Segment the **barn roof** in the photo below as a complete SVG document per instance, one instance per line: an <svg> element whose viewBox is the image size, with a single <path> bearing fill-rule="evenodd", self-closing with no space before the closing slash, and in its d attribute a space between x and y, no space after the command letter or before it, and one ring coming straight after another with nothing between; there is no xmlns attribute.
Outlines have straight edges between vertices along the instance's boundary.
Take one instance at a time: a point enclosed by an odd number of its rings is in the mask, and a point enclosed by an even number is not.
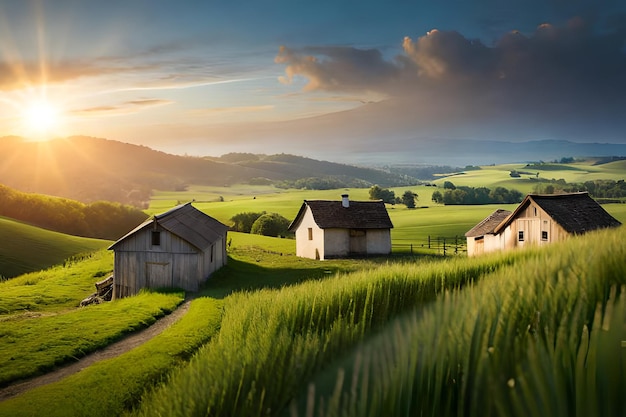
<svg viewBox="0 0 626 417"><path fill-rule="evenodd" d="M589 196L587 192L579 192L581 193L558 194L543 195L537 194L529 194L525 198L511 215L496 228L496 233L505 228L523 210L529 205L533 203L540 207L555 221L569 233L574 234L580 234L597 229L606 228L617 227L622 224L603 209L604 208Z"/></svg>
<svg viewBox="0 0 626 417"><path fill-rule="evenodd" d="M350 201L348 207L344 207L341 201L313 200L305 200L293 222L289 225L289 230L294 231L308 207L311 211L315 222L321 229L332 228L369 229L388 229L393 227L384 203L381 201Z"/></svg>
<svg viewBox="0 0 626 417"><path fill-rule="evenodd" d="M206 250L216 241L220 239L227 231L228 227L217 220L195 208L189 202L175 207L164 213L156 215L151 219L141 224L110 246L109 249L114 249L117 244L145 228L150 227L154 227L155 223L159 225L163 228L201 250Z"/></svg>
<svg viewBox="0 0 626 417"><path fill-rule="evenodd" d="M487 234L493 234L497 226L511 214L511 211L506 210L502 209L498 209L483 220L467 232L465 234L466 237L472 237L483 236Z"/></svg>

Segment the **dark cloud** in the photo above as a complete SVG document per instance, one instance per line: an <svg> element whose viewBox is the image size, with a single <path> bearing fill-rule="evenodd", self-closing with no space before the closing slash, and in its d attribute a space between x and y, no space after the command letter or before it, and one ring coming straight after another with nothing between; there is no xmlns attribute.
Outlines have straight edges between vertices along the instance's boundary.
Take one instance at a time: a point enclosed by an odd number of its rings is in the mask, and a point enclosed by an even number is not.
<svg viewBox="0 0 626 417"><path fill-rule="evenodd" d="M342 91L359 90L369 90L378 91L382 90L398 76L399 70L393 63L385 61L380 51L375 49L362 50L350 47L309 47L297 50L292 49L282 46L275 60L276 63L286 64L286 76L281 81L291 82L294 76L299 75L306 77L309 81L305 89L310 90Z"/></svg>
<svg viewBox="0 0 626 417"><path fill-rule="evenodd" d="M400 104L407 117L418 122L421 131L454 125L456 130L481 134L481 125L502 126L502 131L513 126L527 133L533 124L533 134L579 134L581 124L585 122L589 134L607 132L611 126L613 137L626 107L626 30L626 20L615 18L602 28L594 27L583 19L577 18L559 26L542 23L533 33L508 32L490 47L479 40L469 39L457 32L433 30L416 39L406 37L403 42L403 54L391 60L384 60L376 50L360 51L353 48L321 48L296 51L282 48L276 61L286 65L287 80L299 75L309 79L307 88L337 92L374 91L384 94Z"/></svg>
<svg viewBox="0 0 626 417"><path fill-rule="evenodd" d="M386 61L378 50L363 50L347 47L324 47L295 50L282 47L275 61L286 65L286 81L297 75L306 77L309 81L307 88L334 91L370 90L396 94L399 90L412 94L423 88L436 88L449 86L462 87L468 91L480 89L530 91L534 92L564 94L571 89L609 92L626 85L626 63L624 51L626 36L626 20L613 20L609 30L598 34L583 19L573 19L561 27L542 24L530 35L514 32L506 33L494 46L486 46L479 40L467 39L458 32L433 30L415 40L405 37L403 44L404 54L391 61ZM400 82L404 84L400 90L395 83Z"/></svg>

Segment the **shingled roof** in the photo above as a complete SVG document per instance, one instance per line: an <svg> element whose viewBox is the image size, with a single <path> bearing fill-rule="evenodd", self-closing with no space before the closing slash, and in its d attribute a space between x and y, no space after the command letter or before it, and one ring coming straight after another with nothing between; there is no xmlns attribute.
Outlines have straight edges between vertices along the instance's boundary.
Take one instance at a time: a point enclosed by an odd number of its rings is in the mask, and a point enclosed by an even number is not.
<svg viewBox="0 0 626 417"><path fill-rule="evenodd" d="M526 197L510 217L496 228L496 233L505 228L516 216L521 211L532 202L540 207L555 221L569 233L574 234L581 234L597 229L617 227L622 224L603 209L604 208L589 196L587 192L580 193L558 194L545 195L531 194Z"/></svg>
<svg viewBox="0 0 626 417"><path fill-rule="evenodd" d="M465 234L466 237L472 237L483 236L487 234L494 234L494 231L498 225L510 215L511 211L506 210L502 209L498 209L483 220L467 232Z"/></svg>
<svg viewBox="0 0 626 417"><path fill-rule="evenodd" d="M289 225L289 230L293 231L297 227L308 206L311 211L315 222L321 229L334 228L363 229L388 229L393 227L384 203L381 201L350 201L348 207L344 207L341 201L311 200L305 200L293 222Z"/></svg>
<svg viewBox="0 0 626 417"><path fill-rule="evenodd" d="M137 227L109 247L109 249L113 249L117 244L139 231L147 227L154 227L155 222L166 230L186 241L200 250L206 250L217 240L226 233L228 227L217 220L194 208L189 202L175 207L168 211L159 215L155 215L153 219L148 220Z"/></svg>

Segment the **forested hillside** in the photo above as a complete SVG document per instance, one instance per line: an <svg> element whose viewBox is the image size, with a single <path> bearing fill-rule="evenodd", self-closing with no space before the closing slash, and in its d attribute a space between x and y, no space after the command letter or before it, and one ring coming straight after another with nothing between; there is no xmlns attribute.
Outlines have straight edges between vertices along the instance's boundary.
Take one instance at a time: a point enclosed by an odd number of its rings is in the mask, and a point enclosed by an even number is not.
<svg viewBox="0 0 626 417"><path fill-rule="evenodd" d="M4 155L0 166L0 183L22 191L45 194L69 198L86 203L102 200L119 202L143 208L147 207L152 190L180 190L191 184L220 186L259 181L267 183L288 182L313 177L332 177L341 181L339 185L347 184L365 186L376 184L383 186L409 185L416 180L402 175L392 174L377 169L363 168L288 155L257 155L241 158L239 154L233 154L229 157L219 158L172 155L145 147L110 140L87 137L71 137L42 142L30 142L17 137L2 137L0 141L0 154Z"/></svg>
<svg viewBox="0 0 626 417"><path fill-rule="evenodd" d="M101 201L88 204L68 199L21 192L0 184L0 216L4 216L25 222L46 229L73 235L111 240L116 240L145 220L148 216L142 211L136 208L118 203Z"/></svg>

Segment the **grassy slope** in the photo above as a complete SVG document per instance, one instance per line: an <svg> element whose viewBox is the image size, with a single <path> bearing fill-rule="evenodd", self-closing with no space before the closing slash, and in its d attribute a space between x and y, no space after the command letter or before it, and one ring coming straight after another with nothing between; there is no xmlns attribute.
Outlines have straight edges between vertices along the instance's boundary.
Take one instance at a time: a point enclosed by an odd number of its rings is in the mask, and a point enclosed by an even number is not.
<svg viewBox="0 0 626 417"><path fill-rule="evenodd" d="M108 246L112 242L103 240L78 237L50 231L35 227L6 218L0 216L0 235L4 237L0 241L0 276L13 277L28 272L40 270L61 263L66 259L77 254L91 252Z"/></svg>
<svg viewBox="0 0 626 417"><path fill-rule="evenodd" d="M358 398L358 410L351 403L324 414L321 408L336 405L331 399L299 415L418 415L501 415L522 403L519 415L621 415L601 412L602 408L615 411L620 405L624 382L613 378L621 372L611 362L619 359L619 340L623 340L623 326L612 337L611 357L589 355L585 363L571 364L585 358L585 323L588 330L598 303L603 302L609 285L624 285L624 245L620 232L615 230L565 242L546 249L518 251L477 258L454 258L431 264L420 263L389 265L382 268L276 290L235 294L225 300L225 313L219 337L202 349L191 364L177 372L169 383L145 400L139 415L246 415L278 415L297 391L303 392L303 402L313 398L307 391L312 377L365 340L385 322L414 305L416 320L428 320L428 325L413 331L410 348L401 340L393 346L414 361L408 362L385 349L380 356L389 361L383 368L371 363L370 377L352 391L349 371L342 386ZM394 382L393 389L383 383L378 393L378 412L366 413L371 400L363 393L387 375L393 365L401 376L413 370L409 378ZM572 392L600 395L581 405ZM477 283L460 292L452 290L469 280ZM341 377L327 385L328 393L340 385ZM511 391L511 379L526 391ZM386 406L398 407L385 414ZM446 296L434 297L446 288ZM608 380L611 392L605 395ZM497 359L487 359L492 351ZM595 320L593 330L601 328ZM542 381L538 389L533 381Z"/></svg>

